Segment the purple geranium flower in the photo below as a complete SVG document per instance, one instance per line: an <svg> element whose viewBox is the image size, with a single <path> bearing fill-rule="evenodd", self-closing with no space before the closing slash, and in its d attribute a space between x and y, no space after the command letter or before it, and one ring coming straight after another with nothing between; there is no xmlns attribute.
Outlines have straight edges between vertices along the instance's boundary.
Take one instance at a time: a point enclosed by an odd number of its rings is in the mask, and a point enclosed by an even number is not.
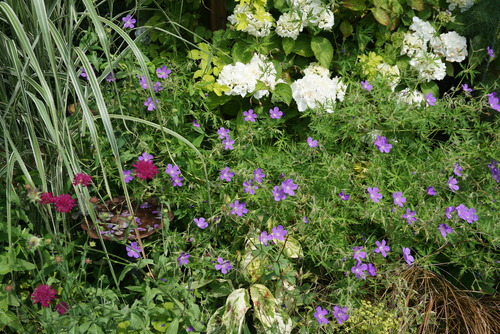
<svg viewBox="0 0 500 334"><path fill-rule="evenodd" d="M155 82L153 86L153 88L155 92L159 92L159 91L163 90L163 88L161 84L161 82Z"/></svg>
<svg viewBox="0 0 500 334"><path fill-rule="evenodd" d="M440 224L438 227L438 229L441 233L442 236L446 238L447 234L453 232L453 229L449 226L446 224Z"/></svg>
<svg viewBox="0 0 500 334"><path fill-rule="evenodd" d="M411 250L409 248L405 247L402 248L403 256L405 260L408 264L408 265L412 265L413 261L414 263L414 258L411 254Z"/></svg>
<svg viewBox="0 0 500 334"><path fill-rule="evenodd" d="M466 84L462 84L462 89L466 94L470 94L473 91L472 88L471 88Z"/></svg>
<svg viewBox="0 0 500 334"><path fill-rule="evenodd" d="M493 93L487 94L488 98L488 102L490 106L492 109L497 111L500 112L500 106L499 99L496 95L497 93L495 92L491 92Z"/></svg>
<svg viewBox="0 0 500 334"><path fill-rule="evenodd" d="M255 190L259 188L258 187L257 185L253 185L253 179L250 180L245 182L243 182L244 190L245 193L249 193L252 195L256 194L255 193Z"/></svg>
<svg viewBox="0 0 500 334"><path fill-rule="evenodd" d="M425 95L426 101L429 105L434 106L436 101L438 100L433 96L432 92L430 93L429 93Z"/></svg>
<svg viewBox="0 0 500 334"><path fill-rule="evenodd" d="M128 256L132 258L139 258L140 256L141 249L137 242L132 242L129 247L128 245L126 246L127 256Z"/></svg>
<svg viewBox="0 0 500 334"><path fill-rule="evenodd" d="M283 112L279 110L279 108L278 107L274 107L274 108L269 110L270 116L270 118L275 119L279 119L283 116Z"/></svg>
<svg viewBox="0 0 500 334"><path fill-rule="evenodd" d="M445 212L447 219L451 219L451 214L454 210L455 212L455 207L451 206L449 208L448 206L445 210Z"/></svg>
<svg viewBox="0 0 500 334"><path fill-rule="evenodd" d="M305 224L309 223L308 217L306 216L305 215L302 219L304 223L307 223Z"/></svg>
<svg viewBox="0 0 500 334"><path fill-rule="evenodd" d="M375 187L368 187L368 189L367 190L370 195L370 198L375 202L379 202L383 197L383 195L379 193L379 188Z"/></svg>
<svg viewBox="0 0 500 334"><path fill-rule="evenodd" d="M284 181L283 180L281 187L282 185L283 192L291 196L294 196L295 194L294 189L295 191L298 187L298 185L293 183L293 180L289 178Z"/></svg>
<svg viewBox="0 0 500 334"><path fill-rule="evenodd" d="M344 191L342 191L342 192L338 194L340 198L344 201L346 201L350 199L350 195L344 193Z"/></svg>
<svg viewBox="0 0 500 334"><path fill-rule="evenodd" d="M337 320L339 325L342 325L343 322L347 321L349 317L347 313L347 307L342 307L342 308L336 305L335 305L333 310L334 316Z"/></svg>
<svg viewBox="0 0 500 334"><path fill-rule="evenodd" d="M387 257L387 253L386 252L390 251L390 247L388 246L386 246L386 241L384 240L380 241L382 242L377 241L375 242L377 247L373 252L378 253L380 253L383 257Z"/></svg>
<svg viewBox="0 0 500 334"><path fill-rule="evenodd" d="M361 246L357 246L352 248L353 252L353 259L357 260L358 263L362 262L362 259L366 259L366 252L362 251L361 250L365 247Z"/></svg>
<svg viewBox="0 0 500 334"><path fill-rule="evenodd" d="M414 217L416 213L415 211L411 211L410 209L407 209L405 214L402 215L402 218L407 219L407 223L410 224L416 221L416 218Z"/></svg>
<svg viewBox="0 0 500 334"><path fill-rule="evenodd" d="M433 196L435 196L437 193L434 187L430 186L432 187L428 187L426 191L428 195Z"/></svg>
<svg viewBox="0 0 500 334"><path fill-rule="evenodd" d="M220 128L219 128L217 132L219 136L220 139L225 139L229 137L230 130L228 129L224 129L226 128L222 127Z"/></svg>
<svg viewBox="0 0 500 334"><path fill-rule="evenodd" d="M112 72L108 74L105 79L108 81L106 82L112 82L116 80L115 76L113 72Z"/></svg>
<svg viewBox="0 0 500 334"><path fill-rule="evenodd" d="M194 218L193 220L197 226L201 229L204 229L208 227L208 223L206 222L204 217L199 217L201 218Z"/></svg>
<svg viewBox="0 0 500 334"><path fill-rule="evenodd" d="M148 82L147 84L147 80L145 76L141 76L143 77L140 77L140 81L139 82L142 88L144 89L148 89L149 87Z"/></svg>
<svg viewBox="0 0 500 334"><path fill-rule="evenodd" d="M155 103L151 97L148 97L148 98L144 103L145 106L147 106L147 110L150 111L155 110L156 108L156 104L159 102L157 98Z"/></svg>
<svg viewBox="0 0 500 334"><path fill-rule="evenodd" d="M374 143L374 145L378 148L380 152L385 153L389 153L392 147L392 144L389 144L386 138L386 137L377 136L377 138Z"/></svg>
<svg viewBox="0 0 500 334"><path fill-rule="evenodd" d="M222 258L218 258L217 260L218 264L215 265L215 269L221 271L222 274L226 274L227 272L233 268L233 267L230 263L230 261L224 261L224 259Z"/></svg>
<svg viewBox="0 0 500 334"><path fill-rule="evenodd" d="M175 176L171 176L171 178L172 186L176 186L181 187L183 185L182 182L185 179L182 176L178 175L173 175Z"/></svg>
<svg viewBox="0 0 500 334"><path fill-rule="evenodd" d="M359 262L358 262L356 266L354 266L351 268L351 272L355 274L357 279L366 279L366 274L365 272L368 268L368 266Z"/></svg>
<svg viewBox="0 0 500 334"><path fill-rule="evenodd" d="M376 275L376 268L372 263L368 263L367 266L367 271L369 275L370 273L370 275L375 277Z"/></svg>
<svg viewBox="0 0 500 334"><path fill-rule="evenodd" d="M248 111L243 112L244 118L245 121L256 122L257 114L254 113L253 109L249 109Z"/></svg>
<svg viewBox="0 0 500 334"><path fill-rule="evenodd" d="M266 176L265 172L264 174L262 168L259 168L253 171L254 179L256 182L261 183L262 183L262 179Z"/></svg>
<svg viewBox="0 0 500 334"><path fill-rule="evenodd" d="M478 220L478 216L474 214L477 212L474 208L468 209L465 205L461 204L455 208L457 212L457 215L462 219L466 221L470 224L474 223L473 222Z"/></svg>
<svg viewBox="0 0 500 334"><path fill-rule="evenodd" d="M400 206L400 207L404 207L404 203L406 202L406 198L404 197L402 197L402 192L392 193L394 200L394 204Z"/></svg>
<svg viewBox="0 0 500 334"><path fill-rule="evenodd" d="M86 78L88 81L88 75L84 67L82 67L81 70L80 76Z"/></svg>
<svg viewBox="0 0 500 334"><path fill-rule="evenodd" d="M458 176L462 176L462 173L460 173L464 170L463 169L459 164L460 163L455 163L453 173L454 171L454 174Z"/></svg>
<svg viewBox="0 0 500 334"><path fill-rule="evenodd" d="M136 27L133 25L137 22L136 21L132 16L133 15L128 15L124 17L123 16L122 20L124 23L124 28L132 28Z"/></svg>
<svg viewBox="0 0 500 334"><path fill-rule="evenodd" d="M198 120L193 120L192 123L194 127L196 127L200 128L202 126L196 121Z"/></svg>
<svg viewBox="0 0 500 334"><path fill-rule="evenodd" d="M123 170L122 172L124 177L125 183L128 183L134 179L134 176L132 174L132 170Z"/></svg>
<svg viewBox="0 0 500 334"><path fill-rule="evenodd" d="M259 241L265 246L267 246L269 241L273 240L273 235L268 235L267 231L262 231L260 236L259 237Z"/></svg>
<svg viewBox="0 0 500 334"><path fill-rule="evenodd" d="M361 84L362 88L368 91L371 91L373 87L368 81L361 81Z"/></svg>
<svg viewBox="0 0 500 334"><path fill-rule="evenodd" d="M190 254L182 252L178 258L177 259L179 266L186 265L190 262L189 261Z"/></svg>
<svg viewBox="0 0 500 334"><path fill-rule="evenodd" d="M316 309L316 311L314 314L314 316L317 320L319 325L326 324L328 324L329 320L324 317L328 314L328 311L326 309L322 309L319 305Z"/></svg>
<svg viewBox="0 0 500 334"><path fill-rule="evenodd" d="M488 46L487 47L487 54L492 58L494 58L495 57L494 50Z"/></svg>
<svg viewBox="0 0 500 334"><path fill-rule="evenodd" d="M313 139L312 137L308 137L307 139L307 143L309 147L314 148L312 147L317 147L318 145L318 141Z"/></svg>
<svg viewBox="0 0 500 334"><path fill-rule="evenodd" d="M229 181L227 182L231 181L231 178L234 177L234 173L230 171L230 168L228 167L226 167L222 169L220 173L220 179L222 180Z"/></svg>
<svg viewBox="0 0 500 334"><path fill-rule="evenodd" d="M154 156L145 152L143 152L141 156L138 157L138 160L141 161L149 161L153 160Z"/></svg>
<svg viewBox="0 0 500 334"><path fill-rule="evenodd" d="M273 239L276 239L280 241L284 241L285 240L284 238L287 234L287 230L284 229L282 225L278 225L277 227L273 227L272 229L272 233Z"/></svg>
<svg viewBox="0 0 500 334"><path fill-rule="evenodd" d="M178 166L176 165L168 164L166 167L165 172L171 176L172 177L180 175L181 173Z"/></svg>
<svg viewBox="0 0 500 334"><path fill-rule="evenodd" d="M168 69L166 65L164 65L161 67L156 69L156 71L158 78L163 79L167 79L169 75L172 71L169 69Z"/></svg>
<svg viewBox="0 0 500 334"><path fill-rule="evenodd" d="M459 189L459 186L457 184L458 181L455 178L451 177L448 180L448 185L449 187L453 192Z"/></svg>
<svg viewBox="0 0 500 334"><path fill-rule="evenodd" d="M276 186L275 185L272 192L275 201L280 201L286 199L286 195L283 190L282 187Z"/></svg>
<svg viewBox="0 0 500 334"><path fill-rule="evenodd" d="M224 147L224 149L228 150L232 150L234 149L233 144L234 144L234 140L231 140L230 137L228 137L222 141L222 143Z"/></svg>
<svg viewBox="0 0 500 334"><path fill-rule="evenodd" d="M234 215L237 215L241 217L245 214L248 213L248 209L245 208L246 204L247 203L242 202L241 204L238 200L236 200L232 203L230 203L230 206L232 209L230 213Z"/></svg>

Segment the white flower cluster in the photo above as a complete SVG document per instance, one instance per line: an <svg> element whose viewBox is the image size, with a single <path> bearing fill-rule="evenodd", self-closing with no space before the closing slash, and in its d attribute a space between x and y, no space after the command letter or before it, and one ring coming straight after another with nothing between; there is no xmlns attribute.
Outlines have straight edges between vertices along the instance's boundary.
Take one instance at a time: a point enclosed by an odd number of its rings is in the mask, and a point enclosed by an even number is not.
<svg viewBox="0 0 500 334"><path fill-rule="evenodd" d="M401 53L407 55L412 58L409 64L419 72L419 79L426 81L435 80L442 80L446 75L446 69L445 65L441 59L443 57L450 62L462 62L468 56L466 39L453 31L437 36L436 30L427 22L422 20L417 17L413 17L413 22L410 26L410 30L404 37ZM427 50L430 44L432 51Z"/></svg>
<svg viewBox="0 0 500 334"><path fill-rule="evenodd" d="M448 5L449 3L448 9L452 11L457 7L461 9L459 10L462 12L464 12L466 11L474 5L474 0L447 0Z"/></svg>
<svg viewBox="0 0 500 334"><path fill-rule="evenodd" d="M304 27L304 23L302 19L296 11L291 11L281 15L277 22L276 32L279 36L284 37L289 37L295 40L299 35L302 31Z"/></svg>
<svg viewBox="0 0 500 334"><path fill-rule="evenodd" d="M377 66L377 72L383 76L387 80L390 87L391 87L392 91L394 91L400 80L400 73L399 69L397 65L392 66L386 63L382 63Z"/></svg>
<svg viewBox="0 0 500 334"><path fill-rule="evenodd" d="M244 64L239 62L233 65L225 65L219 75L217 82L221 85L226 86L230 89L224 93L227 95L239 95L244 98L246 95L255 91L258 81L263 82L270 90L274 90L276 84L284 81L280 79L276 79L277 72L272 62L268 61L265 56L256 53L248 64ZM252 95L258 99L269 94L269 90L259 90Z"/></svg>
<svg viewBox="0 0 500 334"><path fill-rule="evenodd" d="M291 86L293 98L297 104L298 110L302 112L309 108L313 109L322 108L329 113L333 113L333 110L336 100L343 101L347 86L337 77L330 79L328 73L328 69L318 70L319 66L314 64L312 69L307 68L304 72L308 73L304 77L293 82ZM315 73L323 73L321 75Z"/></svg>
<svg viewBox="0 0 500 334"><path fill-rule="evenodd" d="M406 103L411 105L414 104L420 104L424 102L425 98L424 94L419 91L415 90L411 90L407 88L397 93L397 100L400 102Z"/></svg>
<svg viewBox="0 0 500 334"><path fill-rule="evenodd" d="M249 34L257 37L261 37L266 36L270 34L270 30L272 26L273 18L270 13L266 12L263 14L263 18L259 19L256 16L249 5L243 3L236 6L233 14L228 17L228 21L234 25L241 25L246 26L241 30Z"/></svg>

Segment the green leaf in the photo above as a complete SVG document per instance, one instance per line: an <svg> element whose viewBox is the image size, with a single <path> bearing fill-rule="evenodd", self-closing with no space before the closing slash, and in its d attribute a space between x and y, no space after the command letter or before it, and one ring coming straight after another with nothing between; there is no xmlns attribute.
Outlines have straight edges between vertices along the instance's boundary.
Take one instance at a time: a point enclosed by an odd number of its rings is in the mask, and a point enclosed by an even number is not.
<svg viewBox="0 0 500 334"><path fill-rule="evenodd" d="M414 9L418 11L422 11L424 8L424 0L410 0L410 4L412 9Z"/></svg>
<svg viewBox="0 0 500 334"><path fill-rule="evenodd" d="M343 35L344 38L346 38L350 36L351 35L353 31L353 27L349 21L342 21L342 22L339 27L340 30Z"/></svg>
<svg viewBox="0 0 500 334"><path fill-rule="evenodd" d="M261 284L255 284L250 287L250 293L252 301L254 308L254 314L267 329L272 326L274 322L275 318L275 299L273 295L269 289L265 286Z"/></svg>
<svg viewBox="0 0 500 334"><path fill-rule="evenodd" d="M176 318L170 323L166 332L168 334L177 334L179 329L179 320L180 319Z"/></svg>
<svg viewBox="0 0 500 334"><path fill-rule="evenodd" d="M241 333L247 310L250 309L249 297L248 290L241 288L233 291L228 297L226 303L225 312L222 318L222 323L232 332Z"/></svg>
<svg viewBox="0 0 500 334"><path fill-rule="evenodd" d="M246 43L239 41L233 45L231 52L231 53L235 61L243 62L244 64L249 63L253 56L253 52L252 51Z"/></svg>
<svg viewBox="0 0 500 334"><path fill-rule="evenodd" d="M329 40L323 37L316 36L312 38L311 43L311 48L315 56L318 60L321 66L326 68L330 68L329 67L333 58L333 47Z"/></svg>
<svg viewBox="0 0 500 334"><path fill-rule="evenodd" d="M366 7L365 0L346 0L342 2L342 5L347 8L354 11L363 11Z"/></svg>
<svg viewBox="0 0 500 334"><path fill-rule="evenodd" d="M274 92L273 90L271 101L274 103L278 102L282 102L289 106L292 100L292 91L289 85L284 83L278 83L275 87Z"/></svg>
<svg viewBox="0 0 500 334"><path fill-rule="evenodd" d="M389 24L389 16L387 12L383 9L379 7L375 7L377 8L372 8L371 11L375 19L381 24L385 26L388 26Z"/></svg>
<svg viewBox="0 0 500 334"><path fill-rule="evenodd" d="M446 69L446 75L453 77L454 73L454 68L452 64L448 62L445 63Z"/></svg>
<svg viewBox="0 0 500 334"><path fill-rule="evenodd" d="M287 237L286 241L284 243L284 253L287 257L292 258L300 258L304 256L303 253L301 246L298 240L292 237Z"/></svg>
<svg viewBox="0 0 500 334"><path fill-rule="evenodd" d="M421 91L425 94L432 93L435 98L436 96L436 99L439 95L439 88L436 82L432 81L431 81L427 83L421 83L420 86Z"/></svg>
<svg viewBox="0 0 500 334"><path fill-rule="evenodd" d="M295 45L295 40L289 37L284 37L282 41L282 44L285 55L289 55L293 50Z"/></svg>
<svg viewBox="0 0 500 334"><path fill-rule="evenodd" d="M128 327L130 327L130 321L124 321L119 323L118 322L116 333L119 334L124 334L128 333Z"/></svg>
<svg viewBox="0 0 500 334"><path fill-rule="evenodd" d="M301 56L306 57L310 57L314 55L314 54L311 48L311 41L310 36L306 35L300 35L295 41L293 52Z"/></svg>

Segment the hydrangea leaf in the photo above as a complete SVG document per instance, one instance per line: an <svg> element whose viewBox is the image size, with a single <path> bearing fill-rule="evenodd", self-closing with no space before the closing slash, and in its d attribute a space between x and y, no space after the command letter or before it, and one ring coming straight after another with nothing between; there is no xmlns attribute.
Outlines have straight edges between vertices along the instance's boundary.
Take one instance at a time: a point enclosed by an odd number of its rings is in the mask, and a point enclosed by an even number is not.
<svg viewBox="0 0 500 334"><path fill-rule="evenodd" d="M410 0L410 4L412 9L414 9L418 11L422 11L424 8L424 0Z"/></svg>
<svg viewBox="0 0 500 334"><path fill-rule="evenodd" d="M347 8L354 11L363 11L366 7L365 0L346 0L342 2L342 5Z"/></svg>
<svg viewBox="0 0 500 334"><path fill-rule="evenodd" d="M292 95L292 91L289 85L284 83L278 83L275 87L275 88L273 92L272 99L271 99L273 103L280 102L282 102L289 106L291 102L293 97Z"/></svg>
<svg viewBox="0 0 500 334"><path fill-rule="evenodd" d="M235 61L237 61L241 62L245 64L249 62L252 58L253 54L247 44L239 41L234 44L232 48L231 53Z"/></svg>
<svg viewBox="0 0 500 334"><path fill-rule="evenodd" d="M342 22L339 27L340 30L343 35L344 39L345 38L349 37L352 33L353 32L353 28L352 24L348 21L342 21Z"/></svg>
<svg viewBox="0 0 500 334"><path fill-rule="evenodd" d="M326 38L317 36L312 38L311 43L311 48L320 65L328 69L330 65L333 58L333 47L331 43Z"/></svg>
<svg viewBox="0 0 500 334"><path fill-rule="evenodd" d="M292 38L288 37L284 37L282 40L282 43L283 49L286 55L288 55L293 51L295 44L295 40Z"/></svg>
<svg viewBox="0 0 500 334"><path fill-rule="evenodd" d="M241 289L234 290L228 297L226 301L225 311L222 317L222 322L226 328L238 333L241 333L247 310L251 307L249 300L249 295L247 289L239 288Z"/></svg>
<svg viewBox="0 0 500 334"><path fill-rule="evenodd" d="M294 45L293 52L301 56L306 57L310 57L314 55L314 54L311 48L311 41L310 36L304 35L299 35L299 36L295 41Z"/></svg>

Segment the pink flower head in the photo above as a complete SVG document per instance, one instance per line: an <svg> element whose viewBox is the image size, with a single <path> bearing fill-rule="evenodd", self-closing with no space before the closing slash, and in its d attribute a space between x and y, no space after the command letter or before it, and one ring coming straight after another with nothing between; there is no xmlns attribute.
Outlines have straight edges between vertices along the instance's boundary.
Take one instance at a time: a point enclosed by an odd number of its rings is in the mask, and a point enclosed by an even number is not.
<svg viewBox="0 0 500 334"><path fill-rule="evenodd" d="M139 178L144 180L149 179L153 179L158 172L158 168L154 165L153 161L149 160L147 161L136 161L133 166L134 168L135 176Z"/></svg>
<svg viewBox="0 0 500 334"><path fill-rule="evenodd" d="M39 303L44 307L49 307L49 305L56 297L56 290L55 290L49 285L38 285L40 286L36 287L31 295L31 299L33 300L34 304Z"/></svg>
<svg viewBox="0 0 500 334"><path fill-rule="evenodd" d="M55 307L56 311L61 315L64 315L69 309L70 308L68 304L63 301L60 301Z"/></svg>
<svg viewBox="0 0 500 334"><path fill-rule="evenodd" d="M53 202L55 206L55 210L63 213L67 213L71 212L71 211L76 204L75 205L76 200L72 198L69 194L65 194L54 197L53 198Z"/></svg>
<svg viewBox="0 0 500 334"><path fill-rule="evenodd" d="M46 192L48 193L41 193L40 195L40 199L39 204L43 205L46 204L53 204L54 197L53 196L51 192Z"/></svg>
<svg viewBox="0 0 500 334"><path fill-rule="evenodd" d="M79 173L75 174L72 184L76 186L76 185L81 184L81 185L86 187L87 186L91 183L92 183L92 177L87 174L83 173Z"/></svg>

